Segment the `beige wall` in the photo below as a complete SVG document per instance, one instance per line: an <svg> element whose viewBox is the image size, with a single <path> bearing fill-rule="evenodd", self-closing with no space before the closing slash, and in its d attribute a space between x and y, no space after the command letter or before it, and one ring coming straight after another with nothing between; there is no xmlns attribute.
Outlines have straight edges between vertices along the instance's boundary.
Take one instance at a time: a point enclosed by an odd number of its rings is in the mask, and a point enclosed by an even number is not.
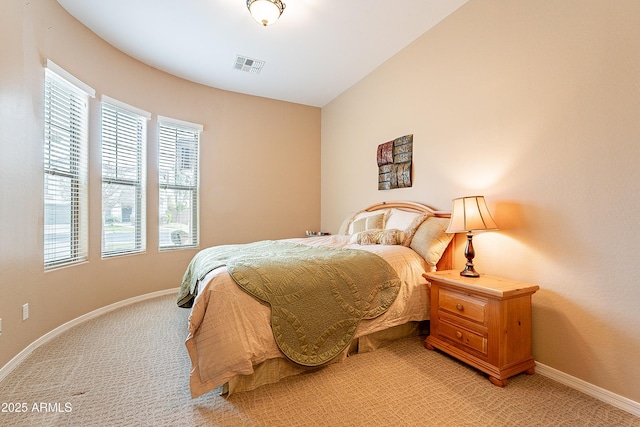
<svg viewBox="0 0 640 427"><path fill-rule="evenodd" d="M640 4L637 0L527 1L497 0L472 0L322 110L322 228L333 232L350 212L382 200L408 199L426 202L439 209L450 209L450 199L466 195L485 194L501 231L478 234L474 240L477 255L475 264L480 272L540 284L541 290L534 295L534 357L541 363L640 403L640 281L636 264L639 237L640 173ZM414 187L388 191L377 191L376 146L381 143L409 133L414 133Z"/></svg>
<svg viewBox="0 0 640 427"><path fill-rule="evenodd" d="M157 249L157 176L156 120L158 114L205 125L201 140L201 247L259 239L304 236L304 229L318 229L320 224L320 109L232 93L193 84L153 69L134 60L106 44L63 10L55 0L20 1L4 0L0 3L0 315L2 321L0 340L0 367L41 336L68 321L103 306L135 296L165 289L176 288L187 264L196 250L182 250L159 253ZM98 94L91 104L90 181L90 261L84 264L45 273L43 269L43 143L42 106L44 69L42 65L47 57L95 89ZM147 250L145 254L100 260L100 187L99 99L102 93L152 113L149 125L147 219ZM21 322L21 305L30 303L30 319Z"/></svg>

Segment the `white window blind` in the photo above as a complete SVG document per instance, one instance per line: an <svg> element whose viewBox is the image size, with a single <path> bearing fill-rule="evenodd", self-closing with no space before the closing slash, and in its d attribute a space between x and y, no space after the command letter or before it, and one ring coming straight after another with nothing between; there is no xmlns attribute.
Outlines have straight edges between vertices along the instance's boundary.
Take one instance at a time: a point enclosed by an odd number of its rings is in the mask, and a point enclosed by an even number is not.
<svg viewBox="0 0 640 427"><path fill-rule="evenodd" d="M102 109L102 257L108 257L126 254L145 252L146 215L145 200L146 125L150 114L103 96Z"/></svg>
<svg viewBox="0 0 640 427"><path fill-rule="evenodd" d="M44 105L44 267L48 269L85 261L88 255L88 107L89 96L93 96L94 91L50 61L45 70Z"/></svg>
<svg viewBox="0 0 640 427"><path fill-rule="evenodd" d="M199 246L199 182L199 137L203 126L167 118L159 117L159 249L170 249Z"/></svg>

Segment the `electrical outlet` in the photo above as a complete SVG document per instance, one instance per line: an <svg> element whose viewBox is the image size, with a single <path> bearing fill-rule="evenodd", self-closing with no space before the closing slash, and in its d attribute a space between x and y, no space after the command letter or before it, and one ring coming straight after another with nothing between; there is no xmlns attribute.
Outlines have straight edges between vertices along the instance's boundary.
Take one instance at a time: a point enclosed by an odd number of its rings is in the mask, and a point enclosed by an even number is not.
<svg viewBox="0 0 640 427"><path fill-rule="evenodd" d="M22 320L24 321L28 319L29 315L29 304L27 303L22 305Z"/></svg>
<svg viewBox="0 0 640 427"><path fill-rule="evenodd" d="M2 318L0 318L0 336L2 333Z"/></svg>

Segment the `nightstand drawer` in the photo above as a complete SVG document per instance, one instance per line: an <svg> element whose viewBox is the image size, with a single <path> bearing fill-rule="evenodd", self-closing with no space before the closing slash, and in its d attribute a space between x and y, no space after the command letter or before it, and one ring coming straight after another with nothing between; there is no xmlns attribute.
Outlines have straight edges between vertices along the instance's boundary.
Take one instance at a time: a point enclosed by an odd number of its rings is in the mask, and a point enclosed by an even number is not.
<svg viewBox="0 0 640 427"><path fill-rule="evenodd" d="M474 297L448 289L442 289L441 287L439 294L439 303L440 309L457 315L467 319L484 325L486 321L486 308L488 304L488 300Z"/></svg>
<svg viewBox="0 0 640 427"><path fill-rule="evenodd" d="M451 323L447 322L446 320L441 318L440 321L440 326L438 333L441 337L446 338L457 344L463 345L479 352L486 356L487 352L487 340L486 336L480 335Z"/></svg>

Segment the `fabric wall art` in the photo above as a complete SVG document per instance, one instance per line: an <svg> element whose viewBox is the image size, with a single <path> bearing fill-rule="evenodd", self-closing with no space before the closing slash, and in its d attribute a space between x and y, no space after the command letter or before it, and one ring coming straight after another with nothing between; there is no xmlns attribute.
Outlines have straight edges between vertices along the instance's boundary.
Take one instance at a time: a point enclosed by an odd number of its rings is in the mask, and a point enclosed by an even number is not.
<svg viewBox="0 0 640 427"><path fill-rule="evenodd" d="M412 187L412 154L413 134L400 137L388 142L379 145L377 151L377 162L379 170L378 181L378 190L387 190L397 188Z"/></svg>

